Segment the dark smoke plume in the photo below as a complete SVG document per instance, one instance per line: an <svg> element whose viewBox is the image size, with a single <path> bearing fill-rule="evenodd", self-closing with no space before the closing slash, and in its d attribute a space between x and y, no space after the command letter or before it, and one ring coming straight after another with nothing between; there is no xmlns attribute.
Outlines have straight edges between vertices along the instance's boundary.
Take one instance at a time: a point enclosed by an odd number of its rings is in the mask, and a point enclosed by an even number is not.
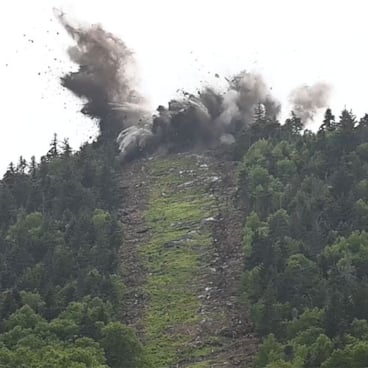
<svg viewBox="0 0 368 368"><path fill-rule="evenodd" d="M132 70L134 66L134 61L132 53L120 39L102 29L100 25L94 25L88 28L77 27L68 22L62 12L55 10L56 15L68 33L75 40L76 45L68 49L69 58L79 66L78 70L61 77L62 85L86 101L82 110L83 113L97 119L99 121L102 134L113 135L128 126L133 125L142 120L147 113L144 109L144 101L135 88Z"/></svg>
<svg viewBox="0 0 368 368"><path fill-rule="evenodd" d="M331 91L331 87L324 83L317 83L311 86L305 85L295 89L290 93L289 100L292 105L292 109L295 114L300 118L304 124L313 119L318 110L327 107L329 100Z"/></svg>
<svg viewBox="0 0 368 368"><path fill-rule="evenodd" d="M230 141L223 136L235 135L245 126L253 122L254 110L259 103L263 104L267 117L276 117L280 111L280 105L271 95L262 77L251 73L242 72L229 81L227 90L221 94L207 87L196 96L187 93L182 99L170 101L167 108L162 106L158 107L158 113L153 122L153 132L161 137L161 142L173 143L178 146L182 145L187 146L191 144L208 145Z"/></svg>
<svg viewBox="0 0 368 368"><path fill-rule="evenodd" d="M185 93L182 98L170 101L167 106L159 106L155 115L151 116L144 107L145 101L136 90L131 71L134 64L132 53L120 39L105 31L99 26L92 26L88 28L73 26L66 20L64 14L58 12L57 16L66 30L77 44L68 50L71 60L79 66L77 71L69 73L62 78L62 84L76 95L86 101L82 112L98 120L102 137L117 139L122 159L139 154L142 151L151 151L163 146L179 149L186 149L198 146L210 146L221 143L232 143L237 133L245 126L252 123L255 107L262 103L266 117L276 117L280 111L280 105L270 93L261 75L243 72L228 81L228 88L222 93L206 87L196 95Z"/></svg>

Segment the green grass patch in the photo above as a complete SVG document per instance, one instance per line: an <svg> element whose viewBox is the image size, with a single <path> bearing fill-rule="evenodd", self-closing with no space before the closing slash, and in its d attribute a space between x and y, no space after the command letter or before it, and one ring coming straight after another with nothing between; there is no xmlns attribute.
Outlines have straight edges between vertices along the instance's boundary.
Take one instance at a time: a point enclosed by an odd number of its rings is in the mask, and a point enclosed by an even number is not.
<svg viewBox="0 0 368 368"><path fill-rule="evenodd" d="M202 362L198 362L188 366L187 368L209 368L211 367L211 363L213 362L209 361L200 361Z"/></svg>
<svg viewBox="0 0 368 368"><path fill-rule="evenodd" d="M202 263L212 242L211 230L203 224L203 220L214 215L215 204L214 199L206 194L206 189L200 176L207 174L199 169L195 158L180 157L160 159L151 162L148 169L153 182L146 219L151 229L152 236L150 242L141 248L141 254L148 271L148 275L145 288L149 299L143 322L145 329L145 349L153 367L171 367L174 363L187 358L204 358L213 351L209 346L188 348L193 338L193 334L200 321L199 309L200 301L197 296L196 281L203 271ZM204 368L209 366L205 361L191 367Z"/></svg>

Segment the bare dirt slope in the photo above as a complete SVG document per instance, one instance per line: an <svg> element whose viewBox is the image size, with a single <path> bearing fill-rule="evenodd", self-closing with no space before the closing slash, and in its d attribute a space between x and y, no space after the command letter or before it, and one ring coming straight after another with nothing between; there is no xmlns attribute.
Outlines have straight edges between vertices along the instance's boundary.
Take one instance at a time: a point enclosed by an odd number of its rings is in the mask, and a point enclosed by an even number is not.
<svg viewBox="0 0 368 368"><path fill-rule="evenodd" d="M239 302L240 278L244 263L241 245L243 219L235 204L235 176L236 166L234 162L214 157L212 152L199 154L178 154L132 162L123 167L121 178L122 204L121 216L125 229L121 255L127 268L123 270L127 287L126 303L124 307L125 317L129 324L135 328L144 345L147 356L155 368L176 367L206 368L213 367L251 367L258 340L251 333L252 327L248 324L246 312Z"/></svg>

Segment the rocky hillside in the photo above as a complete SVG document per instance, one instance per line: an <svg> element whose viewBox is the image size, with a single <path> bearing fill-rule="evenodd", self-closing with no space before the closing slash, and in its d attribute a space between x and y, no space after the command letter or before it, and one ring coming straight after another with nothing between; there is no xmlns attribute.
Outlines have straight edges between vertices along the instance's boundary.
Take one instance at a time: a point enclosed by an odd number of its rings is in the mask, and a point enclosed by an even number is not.
<svg viewBox="0 0 368 368"><path fill-rule="evenodd" d="M235 187L234 180L236 165L231 161L218 160L210 151L204 154L177 154L132 162L123 167L121 175L122 208L121 219L124 225L124 246L121 250L122 264L127 265L123 271L127 286L127 293L124 311L127 320L137 333L144 345L145 352L153 367L189 367L193 368L220 367L250 367L255 352L257 342L247 321L246 311L239 304L240 278L244 262L241 244L242 232L242 217L235 205Z"/></svg>

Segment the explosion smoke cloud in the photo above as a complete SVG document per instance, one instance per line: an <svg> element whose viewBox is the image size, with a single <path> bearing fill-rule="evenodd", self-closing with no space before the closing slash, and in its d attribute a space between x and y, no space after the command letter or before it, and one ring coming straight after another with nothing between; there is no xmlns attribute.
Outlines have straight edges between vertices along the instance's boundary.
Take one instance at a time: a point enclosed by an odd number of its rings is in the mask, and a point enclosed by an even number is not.
<svg viewBox="0 0 368 368"><path fill-rule="evenodd" d="M327 107L331 91L330 86L325 83L317 83L311 86L305 85L295 89L290 93L289 100L292 105L292 109L296 115L300 118L304 124L313 119L318 110Z"/></svg>
<svg viewBox="0 0 368 368"><path fill-rule="evenodd" d="M78 70L65 75L61 80L63 86L70 90L77 96L87 100L81 112L99 120L101 134L116 134L126 127L137 123L146 118L145 101L134 87L135 83L133 76L134 60L132 53L120 39L107 32L98 25L94 25L88 28L72 25L66 18L64 13L54 9L55 14L70 36L75 40L76 45L68 49L69 58L79 66Z"/></svg>
<svg viewBox="0 0 368 368"><path fill-rule="evenodd" d="M86 100L82 112L100 121L101 138L117 140L122 159L133 157L144 151L152 151L162 147L173 148L177 150L192 148L196 146L207 147L216 144L229 144L234 142L234 136L254 120L254 110L257 105L262 104L266 118L276 118L280 113L281 105L272 95L262 76L254 73L242 72L230 80L226 79L228 83L226 91L218 92L211 88L205 88L196 95L185 93L182 98L170 101L167 106L159 106L153 117L145 107L145 100L139 94L131 71L134 66L133 54L121 40L97 25L89 27L73 26L66 19L63 13L58 12L57 16L68 33L75 40L76 45L68 50L69 56L79 67L77 71L69 73L62 78L62 84L76 95ZM324 105L327 95L327 87L323 84L310 87L304 87L294 92L291 97L297 114L301 114L303 119L310 119L318 108Z"/></svg>

